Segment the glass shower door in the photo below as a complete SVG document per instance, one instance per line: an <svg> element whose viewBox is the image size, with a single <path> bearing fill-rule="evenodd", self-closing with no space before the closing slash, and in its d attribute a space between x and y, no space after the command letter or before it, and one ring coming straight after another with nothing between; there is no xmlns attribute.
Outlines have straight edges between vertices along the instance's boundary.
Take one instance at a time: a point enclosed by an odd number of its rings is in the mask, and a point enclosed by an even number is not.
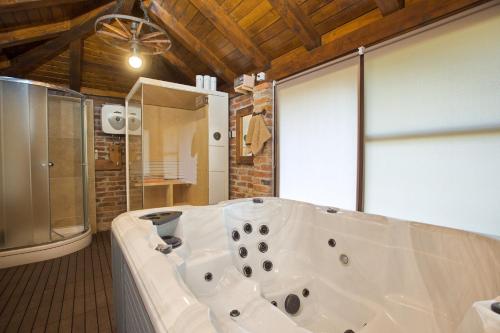
<svg viewBox="0 0 500 333"><path fill-rule="evenodd" d="M87 230L86 205L86 149L84 118L81 95L70 91L53 89L48 85L21 80L0 77L0 250L12 249L48 243L80 234Z"/></svg>
<svg viewBox="0 0 500 333"><path fill-rule="evenodd" d="M0 249L23 247L50 241L50 223L48 174L49 168L47 146L47 88L18 82L0 81Z"/></svg>
<svg viewBox="0 0 500 333"><path fill-rule="evenodd" d="M48 95L48 152L50 164L49 178L50 186L50 213L51 235L52 240L67 238L85 231L84 188L84 177L83 130L82 99L60 94L60 92L49 90Z"/></svg>

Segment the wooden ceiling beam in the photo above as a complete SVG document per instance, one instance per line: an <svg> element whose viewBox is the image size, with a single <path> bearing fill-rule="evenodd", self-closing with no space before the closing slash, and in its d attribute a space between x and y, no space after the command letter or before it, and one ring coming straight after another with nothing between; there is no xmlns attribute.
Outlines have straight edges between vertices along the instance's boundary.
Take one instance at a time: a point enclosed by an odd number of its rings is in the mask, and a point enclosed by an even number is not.
<svg viewBox="0 0 500 333"><path fill-rule="evenodd" d="M82 87L80 92L86 95L98 96L109 97L121 98L125 99L127 97L127 93L107 90L103 90L89 87Z"/></svg>
<svg viewBox="0 0 500 333"><path fill-rule="evenodd" d="M333 39L328 43L314 50L307 51L303 48L298 48L273 60L271 68L267 73L270 80L278 80L354 52L361 46L370 46L413 30L473 7L489 1L490 0L422 0L395 12L391 15L383 17L356 30Z"/></svg>
<svg viewBox="0 0 500 333"><path fill-rule="evenodd" d="M320 36L315 29L312 22L309 18L300 8L294 0L268 0L273 7L278 13L285 23L297 36L308 50L313 49L321 45L321 40Z"/></svg>
<svg viewBox="0 0 500 333"><path fill-rule="evenodd" d="M79 17L80 19L79 24L73 27L69 30L63 33L58 37L48 41L43 44L32 49L12 59L11 60L11 66L1 71L2 75L17 76L23 76L57 55L63 51L68 45L72 41L80 38L84 38L93 31L95 20L100 16L114 12L119 9L116 1L111 2L91 11Z"/></svg>
<svg viewBox="0 0 500 333"><path fill-rule="evenodd" d="M196 37L184 26L165 8L163 6L168 7L168 4L163 5L163 1L153 0L149 0L144 2L146 6L153 15L169 29L169 30L184 47L194 54L209 67L221 78L228 83L232 83L236 75L227 65L223 62L202 42Z"/></svg>
<svg viewBox="0 0 500 333"><path fill-rule="evenodd" d="M56 6L68 4L76 4L86 1L84 0L4 0L0 2L0 13L12 12L22 10L27 10L39 8Z"/></svg>
<svg viewBox="0 0 500 333"><path fill-rule="evenodd" d="M404 8L404 0L375 0L375 2L384 16L392 13L403 8Z"/></svg>
<svg viewBox="0 0 500 333"><path fill-rule="evenodd" d="M179 81L179 78L183 78L178 71L176 71L173 67L169 66L163 60L163 58L155 56L151 58L151 63L150 68L146 76L155 79L174 82Z"/></svg>
<svg viewBox="0 0 500 333"><path fill-rule="evenodd" d="M63 32L68 31L71 27L71 20L66 20L64 21L52 23L36 26L18 29L16 30L0 33L0 48L4 48L12 46L31 42L39 40L48 39L58 35Z"/></svg>
<svg viewBox="0 0 500 333"><path fill-rule="evenodd" d="M135 0L123 0L121 10L120 12L123 14L128 15L130 15L132 11L134 6Z"/></svg>
<svg viewBox="0 0 500 333"><path fill-rule="evenodd" d="M80 91L82 79L82 72L83 50L83 42L81 38L71 41L69 48L70 59L69 68L69 81L70 89L77 91Z"/></svg>
<svg viewBox="0 0 500 333"><path fill-rule="evenodd" d="M58 22L23 28L11 31L0 33L0 48L4 48L21 44L23 44L39 40L49 39L54 37L79 25L86 20L93 11L83 14L75 18ZM124 1L122 8L127 4Z"/></svg>
<svg viewBox="0 0 500 333"><path fill-rule="evenodd" d="M269 65L269 61L267 57L249 37L245 32L226 12L215 0L189 0L216 28L219 31L244 55L250 59L259 69L266 69Z"/></svg>
<svg viewBox="0 0 500 333"><path fill-rule="evenodd" d="M190 83L194 83L195 81L195 77L196 73L192 70L190 66L187 64L173 52L171 50L161 55L170 65L176 68L187 78Z"/></svg>
<svg viewBox="0 0 500 333"><path fill-rule="evenodd" d="M0 54L0 70L4 68L6 68L10 66L10 62L8 58L3 54Z"/></svg>

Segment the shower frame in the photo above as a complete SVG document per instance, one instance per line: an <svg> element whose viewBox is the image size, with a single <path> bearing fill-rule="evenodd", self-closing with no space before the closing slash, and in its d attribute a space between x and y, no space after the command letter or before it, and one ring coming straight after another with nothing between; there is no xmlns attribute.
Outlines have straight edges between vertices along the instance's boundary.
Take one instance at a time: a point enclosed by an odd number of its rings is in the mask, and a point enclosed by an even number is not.
<svg viewBox="0 0 500 333"><path fill-rule="evenodd" d="M71 253L85 247L91 243L91 229L89 224L88 207L88 159L87 128L88 124L87 111L85 107L85 103L86 99L85 95L67 88L47 83L24 79L2 76L0 76L0 82L24 84L31 86L36 86L45 88L46 100L47 105L45 113L46 121L45 135L47 140L47 167L50 166L49 146L48 142L49 136L49 101L50 91L55 91L63 93L62 97L80 99L81 160L82 194L82 219L83 231L74 235L55 240L51 240L52 229L50 199L50 175L47 171L48 194L49 230L49 241L14 247L0 249L0 268L8 267L16 265L50 259Z"/></svg>

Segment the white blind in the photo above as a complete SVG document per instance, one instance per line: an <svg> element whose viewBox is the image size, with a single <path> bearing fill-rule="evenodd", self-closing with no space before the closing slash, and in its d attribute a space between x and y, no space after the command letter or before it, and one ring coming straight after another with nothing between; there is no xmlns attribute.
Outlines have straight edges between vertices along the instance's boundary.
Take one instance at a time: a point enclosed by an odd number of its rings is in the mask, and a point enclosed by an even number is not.
<svg viewBox="0 0 500 333"><path fill-rule="evenodd" d="M355 209L356 189L356 151L358 84L358 59L352 59L279 85L276 92L279 117L279 189L280 197L351 209Z"/></svg>
<svg viewBox="0 0 500 333"><path fill-rule="evenodd" d="M366 122L365 188L365 211L500 236L500 6L496 6L366 54L365 58Z"/></svg>

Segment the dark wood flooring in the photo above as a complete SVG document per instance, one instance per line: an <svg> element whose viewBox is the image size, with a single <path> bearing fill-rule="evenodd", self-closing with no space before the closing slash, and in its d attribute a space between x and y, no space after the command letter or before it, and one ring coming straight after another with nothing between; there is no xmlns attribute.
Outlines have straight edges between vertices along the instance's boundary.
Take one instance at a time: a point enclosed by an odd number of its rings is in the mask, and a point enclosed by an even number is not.
<svg viewBox="0 0 500 333"><path fill-rule="evenodd" d="M110 232L101 232L93 236L92 244L86 248L75 253L63 257L36 263L4 269L0 269L0 332L115 332L112 298L111 255Z"/></svg>

